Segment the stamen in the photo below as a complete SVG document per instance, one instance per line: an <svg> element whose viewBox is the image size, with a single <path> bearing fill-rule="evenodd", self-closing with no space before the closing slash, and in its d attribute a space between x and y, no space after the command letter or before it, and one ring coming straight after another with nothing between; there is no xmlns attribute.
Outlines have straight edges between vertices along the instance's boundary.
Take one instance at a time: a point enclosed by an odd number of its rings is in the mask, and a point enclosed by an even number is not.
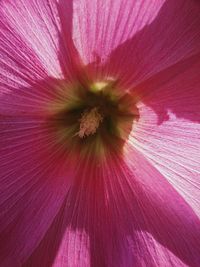
<svg viewBox="0 0 200 267"><path fill-rule="evenodd" d="M90 135L93 135L97 130L99 126L100 122L104 121L102 115L98 112L98 108L96 107L88 111L88 110L82 113L82 115L79 121L80 121L80 128L78 134L79 137L82 138L86 137Z"/></svg>

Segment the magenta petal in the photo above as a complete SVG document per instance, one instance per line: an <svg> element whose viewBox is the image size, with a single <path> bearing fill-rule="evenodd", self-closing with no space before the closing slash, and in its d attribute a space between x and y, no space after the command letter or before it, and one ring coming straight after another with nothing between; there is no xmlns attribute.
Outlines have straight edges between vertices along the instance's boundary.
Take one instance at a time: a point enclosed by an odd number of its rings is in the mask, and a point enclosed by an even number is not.
<svg viewBox="0 0 200 267"><path fill-rule="evenodd" d="M73 38L76 46L81 56L83 61L86 65L91 64L105 63L107 60L110 53L121 44L127 41L155 19L165 0L153 2L149 0L136 1L128 0L118 0L114 1L110 0L99 0L95 1L83 0L75 0L73 3L74 16L73 17ZM81 19L86 18L88 19Z"/></svg>
<svg viewBox="0 0 200 267"><path fill-rule="evenodd" d="M8 67L19 75L23 73L24 76L33 75L42 75L41 66L50 75L56 77L60 77L61 69L60 70L59 58L60 34L60 23L59 23L57 6L55 2L51 0L47 2L39 1L31 1L20 0L15 3L9 0L3 0L0 5L1 27L1 36L2 40L1 45L3 48L3 59L10 63L6 66ZM25 71L29 67L30 73Z"/></svg>
<svg viewBox="0 0 200 267"><path fill-rule="evenodd" d="M59 33L56 27L55 19L57 10L54 1L49 1L50 5L46 4L42 1L27 1L21 0L14 3L11 1L3 0L0 5L1 27L1 35L0 33L2 51L1 56L1 62L5 67L5 71L8 70L13 73L13 81L16 73L18 76L18 83L20 76L23 78L40 78L44 75L44 71L54 76L58 76L61 71L59 65L58 57L59 41ZM5 75L11 78L10 75Z"/></svg>
<svg viewBox="0 0 200 267"><path fill-rule="evenodd" d="M40 241L51 224L61 206L67 191L71 178L70 167L67 163L67 156L62 153L60 148L55 143L55 137L50 128L46 128L46 122L38 119L30 118L22 118L0 117L0 130L1 134L0 145L1 149L0 156L1 159L0 164L1 173L0 204L0 234L1 244L0 265L4 266L8 260L13 262L8 266L14 266L15 262L21 263L29 256Z"/></svg>
<svg viewBox="0 0 200 267"><path fill-rule="evenodd" d="M123 167L125 177L120 178L127 180L129 187L135 195L135 200L128 197L128 193L124 190L124 196L132 211L132 215L127 216L127 224L132 223L133 227L132 232L135 228L136 234L132 244L136 250L134 251L139 267L141 262L144 262L144 266L158 266L193 266L198 267L200 259L200 220L189 205L167 181L160 172L157 171L155 167L145 159L143 155L138 152L129 145L127 148L126 166ZM130 175L132 171L134 177ZM130 204L132 202L132 208Z"/></svg>
<svg viewBox="0 0 200 267"><path fill-rule="evenodd" d="M84 230L80 229L74 229L67 225L66 214L69 215L66 209L65 205L69 206L65 202L63 206L49 229L48 230L42 241L34 252L31 256L22 267L33 267L41 265L42 266L51 266L55 267L70 266L81 266L90 267L90 247L89 236Z"/></svg>
<svg viewBox="0 0 200 267"><path fill-rule="evenodd" d="M88 267L92 266L99 267L128 266L125 256L127 246L124 247L123 237L118 232L118 228L109 203L104 180L102 169L97 170L91 159L87 166L82 166L78 171L75 183L68 194L65 205L47 233L40 245L24 266L25 267L32 266L36 266L40 263L44 266L49 266L62 267L67 266ZM55 256L49 258L44 256L50 253ZM101 175L98 174L100 170Z"/></svg>
<svg viewBox="0 0 200 267"><path fill-rule="evenodd" d="M200 32L200 3L194 0L161 0L157 1L145 0L138 1L126 0L68 0L50 1L34 0L20 0L15 3L10 0L0 0L0 54L0 150L0 196L0 266L5 267L51 267L143 267L186 266L199 267L200 258L199 179L200 167L199 126L200 80L199 76ZM65 147L56 141L54 128L46 121L49 110L45 108L58 96L56 90L64 80L70 82L75 78L80 81L79 70L80 64L78 52L85 66L85 71L104 78L119 80L119 89L130 89L136 97L139 119L135 122L131 133L123 148L123 158L112 151L108 152L104 161L97 164L90 155L82 161L78 160L78 152L74 170Z"/></svg>
<svg viewBox="0 0 200 267"><path fill-rule="evenodd" d="M199 88L200 80L200 64L199 55L190 58L166 70L139 86L136 90L140 97L141 102L138 105L140 112L140 120L133 130L131 139L136 147L142 152L187 201L200 217L200 200L199 196L200 182L199 178L200 168L200 144L199 140L200 124L200 105L200 92Z"/></svg>
<svg viewBox="0 0 200 267"><path fill-rule="evenodd" d="M60 11L61 5L52 0L46 2L39 0L28 1L20 0L15 3L9 0L2 0L0 4L0 25L1 29L0 34L0 51L1 55L0 62L0 98L5 95L18 92L24 94L29 94L29 98L39 98L34 94L25 92L25 89L32 87L40 81L52 77L55 79L64 79L69 80L74 74L73 61L76 61L70 47L72 46L72 37L69 33L67 38L64 36L62 27L64 27L62 21L65 20L65 25L72 25L72 4L69 0L67 10L63 15Z"/></svg>
<svg viewBox="0 0 200 267"><path fill-rule="evenodd" d="M97 267L110 267L155 266L168 266L169 262L173 266L187 266L198 267L200 256L200 221L190 207L184 200L152 165L145 160L143 156L129 146L129 155L124 162L113 154L109 163L96 168L91 160L87 166L83 166L78 170L77 179L68 194L65 204L39 246L23 267L36 266L41 263L45 266L62 267L66 266ZM44 257L50 252L52 257Z"/></svg>
<svg viewBox="0 0 200 267"><path fill-rule="evenodd" d="M51 0L46 2L33 0L33 1L18 0L16 4L11 1L3 0L0 4L0 52L1 56L0 61L0 113L8 115L19 115L23 114L27 115L31 114L44 116L49 103L57 97L56 91L64 85L60 83L63 79L66 83L71 82L77 74L77 70L80 66L80 62L73 44L72 37L72 0L68 1L64 9L62 1L58 2Z"/></svg>
<svg viewBox="0 0 200 267"><path fill-rule="evenodd" d="M50 15L50 7L39 1L30 1L32 2L20 0L16 3L2 0L0 4L0 16L1 20L0 25L1 29L0 34L1 45L0 48L1 52L0 65L0 113L9 115L18 113L21 111L26 114L36 107L44 105L46 98L43 92L43 87L35 88L38 81L46 79L47 75L53 75L58 76L61 72L57 56L58 52L58 40L59 42L58 29L56 34L56 30ZM55 44L57 41L57 49ZM32 88L34 85L34 91Z"/></svg>
<svg viewBox="0 0 200 267"><path fill-rule="evenodd" d="M161 1L97 1L92 2L85 0L82 10L76 9L78 16L85 15L87 18L84 23L77 18L74 23L78 26L73 30L77 33L75 41L82 56L86 62L91 64L91 69L97 67L97 75L111 77L118 79L123 89L127 89L152 76L162 70L177 63L182 60L194 55L200 51L200 5L199 1L183 0L177 0L175 3L173 0Z"/></svg>
<svg viewBox="0 0 200 267"><path fill-rule="evenodd" d="M4 90L0 96L0 114L7 116L18 116L22 118L24 117L27 118L28 116L33 117L37 117L40 119L49 116L53 111L51 107L56 98L58 94L58 88L63 86L63 82L55 79L49 78L44 79L44 80L36 82L30 80L31 86L23 87L25 86L16 85L14 88L10 82L7 87L4 84L3 91L6 87L7 91L6 93Z"/></svg>

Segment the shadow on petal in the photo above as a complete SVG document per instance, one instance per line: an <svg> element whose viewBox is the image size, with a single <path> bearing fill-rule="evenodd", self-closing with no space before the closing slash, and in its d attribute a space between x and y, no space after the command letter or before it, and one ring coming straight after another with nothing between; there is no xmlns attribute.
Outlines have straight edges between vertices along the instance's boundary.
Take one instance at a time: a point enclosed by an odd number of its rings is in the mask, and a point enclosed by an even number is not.
<svg viewBox="0 0 200 267"><path fill-rule="evenodd" d="M200 121L199 112L200 92L199 88L200 80L199 62L200 58L200 29L199 31L200 19L199 15L200 7L198 1L177 1L167 0L152 23L146 26L132 38L120 45L111 53L109 58L104 65L98 65L99 73L113 77L117 77L123 90L127 90L132 92L146 105L154 109L158 117L158 125L169 118L167 113L172 112L177 118L182 118L196 122Z"/></svg>

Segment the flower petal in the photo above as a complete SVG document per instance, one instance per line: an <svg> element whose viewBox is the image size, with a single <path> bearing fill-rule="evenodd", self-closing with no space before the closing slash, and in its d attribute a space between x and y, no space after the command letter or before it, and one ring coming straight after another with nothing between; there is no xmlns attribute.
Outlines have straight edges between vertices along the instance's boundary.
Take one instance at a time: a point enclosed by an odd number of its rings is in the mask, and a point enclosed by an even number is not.
<svg viewBox="0 0 200 267"><path fill-rule="evenodd" d="M199 89L200 83L200 65L200 55L190 58L173 67L168 69L142 84L135 90L141 102L137 105L140 111L140 119L133 129L131 142L140 150L176 189L193 208L198 215L200 215L200 168L199 164L200 160L200 140L199 136L200 128L200 105L200 93Z"/></svg>
<svg viewBox="0 0 200 267"><path fill-rule="evenodd" d="M114 153L111 154L108 162L98 167L92 159L78 169L76 180L68 194L65 204L40 245L24 266L36 266L41 263L45 266L75 266L88 267L92 266L99 267L110 267L155 266L190 266L197 267L199 263L200 243L199 239L200 221L190 207L156 169L128 144L126 150L125 162ZM48 255L49 250L54 257L47 259L42 255Z"/></svg>
<svg viewBox="0 0 200 267"><path fill-rule="evenodd" d="M81 266L90 267L90 257L89 238L87 234L84 230L72 229L68 226L66 230L67 219L66 215L69 216L69 214L66 209L70 205L66 205L66 200L63 206L49 229L48 230L44 238L40 244L31 256L25 263L22 267L33 267L41 265L42 266L51 266L56 267L69 266Z"/></svg>
<svg viewBox="0 0 200 267"><path fill-rule="evenodd" d="M54 89L47 81L63 79L69 81L77 74L74 68L75 61L78 65L75 53L71 48L73 46L72 37L69 28L72 24L72 0L68 1L66 5L65 13L61 13L62 5L56 2L51 0L44 2L40 0L26 1L20 0L15 3L9 0L2 0L0 4L0 25L1 29L0 34L0 51L1 55L0 62L0 100L1 114L7 105L15 114L15 102L19 107L22 103L23 106L27 105L30 111L34 104L38 105L38 101L42 105ZM63 28L66 24L68 27L68 37L63 32ZM30 108L29 102L33 103ZM48 88L48 92L45 92L46 88ZM16 101L12 100L17 97Z"/></svg>
<svg viewBox="0 0 200 267"><path fill-rule="evenodd" d="M90 64L91 72L96 67L97 78L111 77L120 81L121 87L127 89L166 68L175 64L181 60L185 59L192 55L197 54L200 50L200 15L200 5L198 1L182 0L177 0L174 4L174 0L160 1L111 1L113 0L104 1L100 0L91 2L91 1L84 0L74 4L74 38L76 46L80 52L85 64ZM78 19L83 17L87 17L85 21Z"/></svg>
<svg viewBox="0 0 200 267"><path fill-rule="evenodd" d="M0 232L1 246L0 265L4 265L15 266L15 262L21 266L23 262L32 252L46 232L60 208L68 189L72 175L71 170L71 166L67 163L68 157L62 150L62 147L56 145L54 133L51 128L46 128L46 122L42 120L28 118L0 117L0 130L1 134L0 145L1 149L0 156L1 159L0 164L1 174L0 181L1 185L0 192Z"/></svg>
<svg viewBox="0 0 200 267"><path fill-rule="evenodd" d="M132 229L130 228L129 236L132 245L135 249L134 254L136 258L136 266L198 266L200 258L200 243L199 239L200 233L200 221L192 209L170 184L154 166L146 160L144 156L138 152L128 143L125 152L125 159L126 165L122 166L122 170L125 176L121 178L127 181L130 189L135 196L131 201L131 195L126 192L124 186L124 197L131 210L128 214L126 218L128 224L132 225ZM130 234L134 230L135 236Z"/></svg>
<svg viewBox="0 0 200 267"><path fill-rule="evenodd" d="M73 38L78 51L80 52L83 61L86 65L100 61L102 63L106 61L110 53L118 46L134 36L138 32L153 21L158 13L160 8L165 1L161 0L154 2L147 0L143 1L121 0L114 1L112 0L99 0L95 1L83 0L75 0L73 3L74 16L73 17ZM81 19L86 18L88 19Z"/></svg>
<svg viewBox="0 0 200 267"><path fill-rule="evenodd" d="M175 4L173 0L169 0L164 3L153 21L130 39L119 46L112 52L107 65L105 65L105 70L111 70L109 74L111 76L118 77L123 88L128 89L141 82L170 66L200 52L200 15L199 17L200 9L200 4L198 1L182 0L177 0Z"/></svg>
<svg viewBox="0 0 200 267"><path fill-rule="evenodd" d="M7 61L15 63L15 65L7 64L7 66L15 71L21 67L24 67L22 72L26 77L26 68L30 65L30 75L38 74L37 73L42 66L48 74L54 77L60 77L61 71L59 60L60 53L59 55L60 42L63 42L60 35L61 28L61 24L59 20L58 11L56 1L52 1L52 0L44 2L40 0L38 1L27 1L21 0L14 3L12 1L2 0L0 6L1 26L2 28L1 33L2 45L4 53L3 54L3 60L5 55ZM70 25L71 16L69 16L72 10L67 13L66 16L69 20ZM35 55L35 60L30 57Z"/></svg>
<svg viewBox="0 0 200 267"><path fill-rule="evenodd" d="M93 266L97 267L116 266L122 266L121 261L127 262L126 260L122 255L118 256L118 252L121 254L120 247L125 254L124 244L117 234L118 228L114 220L115 218L111 216L112 211L108 205L108 200L106 194L106 187L104 187L104 177L100 176L99 173L100 169L94 166L94 161L90 159L84 168L83 164L79 169L76 180L67 197L64 209L62 209L59 216L56 220L40 245L24 266L25 267L37 265L41 263L45 266L56 266L54 267L75 266L88 267ZM55 258L51 258L50 261L42 256L49 253L49 250L53 254Z"/></svg>

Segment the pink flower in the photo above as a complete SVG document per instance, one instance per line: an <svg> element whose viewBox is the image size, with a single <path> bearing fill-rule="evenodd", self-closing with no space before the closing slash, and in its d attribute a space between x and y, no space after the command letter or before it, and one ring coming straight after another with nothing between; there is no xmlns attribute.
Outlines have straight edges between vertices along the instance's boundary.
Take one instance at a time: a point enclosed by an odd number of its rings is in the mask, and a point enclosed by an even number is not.
<svg viewBox="0 0 200 267"><path fill-rule="evenodd" d="M0 267L165 267L200 266L200 79L200 2L196 0L90 0L0 0L0 188Z"/></svg>

